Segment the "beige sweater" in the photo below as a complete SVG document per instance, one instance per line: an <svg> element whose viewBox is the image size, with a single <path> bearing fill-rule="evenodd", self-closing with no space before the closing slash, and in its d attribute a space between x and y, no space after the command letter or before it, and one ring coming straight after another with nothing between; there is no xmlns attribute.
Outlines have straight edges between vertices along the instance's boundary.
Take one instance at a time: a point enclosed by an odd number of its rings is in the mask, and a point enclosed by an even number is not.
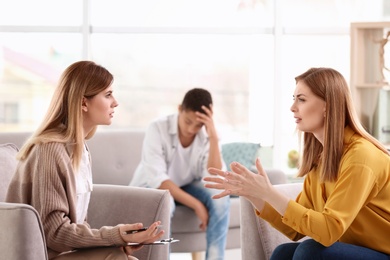
<svg viewBox="0 0 390 260"><path fill-rule="evenodd" d="M81 224L76 224L76 207L77 203L75 175L72 166L70 158L71 146L59 143L48 143L34 146L27 159L23 161L19 162L14 176L9 186L6 197L6 202L23 203L31 205L37 210L41 218L43 224L49 256L50 259L62 252L69 251L74 249L101 246L119 246L125 244L120 235L118 226L114 227L103 227L99 229L91 229L87 223Z"/></svg>

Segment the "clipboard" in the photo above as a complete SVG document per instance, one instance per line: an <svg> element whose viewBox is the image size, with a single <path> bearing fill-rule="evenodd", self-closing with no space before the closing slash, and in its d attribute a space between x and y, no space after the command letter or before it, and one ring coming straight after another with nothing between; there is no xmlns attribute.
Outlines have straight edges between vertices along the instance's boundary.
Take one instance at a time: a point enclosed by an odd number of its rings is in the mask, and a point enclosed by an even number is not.
<svg viewBox="0 0 390 260"><path fill-rule="evenodd" d="M156 241L152 243L138 243L132 242L126 244L128 245L157 245L163 245L173 243L175 243L181 241L176 239L170 238L166 239L164 239L157 241Z"/></svg>

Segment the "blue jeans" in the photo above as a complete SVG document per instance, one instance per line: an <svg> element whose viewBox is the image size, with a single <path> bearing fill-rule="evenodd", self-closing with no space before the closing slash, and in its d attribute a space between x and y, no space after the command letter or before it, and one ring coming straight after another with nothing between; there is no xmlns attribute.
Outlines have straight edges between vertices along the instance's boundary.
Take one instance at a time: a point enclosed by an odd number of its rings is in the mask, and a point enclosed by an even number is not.
<svg viewBox="0 0 390 260"><path fill-rule="evenodd" d="M215 194L219 194L219 190L209 189L204 187L204 183L201 181L195 181L191 183L180 188L186 192L196 198L204 204L208 211L209 216L208 225L206 231L206 240L207 244L206 253L206 260L223 260L226 244L226 240L229 222L230 201L229 197L225 197L220 199L214 199L210 198Z"/></svg>
<svg viewBox="0 0 390 260"><path fill-rule="evenodd" d="M309 239L299 243L290 243L282 244L275 248L270 260L283 260L287 259L300 260L307 260L311 259L316 260L326 259L337 260L346 260L350 259L357 260L389 260L390 256L384 253L380 252L364 247L340 242L336 242L330 246L326 247L312 239Z"/></svg>

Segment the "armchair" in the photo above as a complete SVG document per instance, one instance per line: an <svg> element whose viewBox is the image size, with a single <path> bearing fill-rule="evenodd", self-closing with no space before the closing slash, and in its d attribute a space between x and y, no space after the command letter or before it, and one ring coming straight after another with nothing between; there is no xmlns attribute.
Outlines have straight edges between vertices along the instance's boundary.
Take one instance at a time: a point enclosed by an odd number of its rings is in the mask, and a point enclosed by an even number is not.
<svg viewBox="0 0 390 260"><path fill-rule="evenodd" d="M10 203L5 203L4 200L8 185L11 179L17 164L15 157L18 150L17 146L9 143L7 144L0 144L0 170L1 174L0 183L0 249L3 258L13 260L24 259L27 255L29 259L36 260L48 259L45 238L42 224L39 216L36 210L31 206L26 204Z"/></svg>
<svg viewBox="0 0 390 260"><path fill-rule="evenodd" d="M112 226L121 223L134 223L141 222L148 225L158 220L162 221L162 228L165 232L164 238L168 238L170 231L170 196L168 191L164 190L152 190L143 188L103 184L94 184L93 190L88 210L88 223L94 228L98 228L102 226ZM140 250L135 252L134 256L140 259L149 259L164 260L169 259L169 245L164 246L145 246Z"/></svg>
<svg viewBox="0 0 390 260"><path fill-rule="evenodd" d="M0 171L2 174L0 180L0 251L5 260L27 259L37 260L48 259L45 237L42 224L39 215L35 209L29 205L4 202L6 191L16 167L17 162L15 158L17 151L16 145L9 143L5 144L0 144ZM161 190L154 190L124 186L95 184L93 188L88 214L88 221L92 227L100 227L106 225L115 225L119 223L131 223L142 222L147 225L157 220L161 220L168 237L170 222L170 205L169 192ZM163 260L168 259L169 253L169 246L143 246L145 247L135 253L135 257L142 259L152 259ZM0 143L4 140L4 136L0 136Z"/></svg>
<svg viewBox="0 0 390 260"><path fill-rule="evenodd" d="M36 210L29 205L25 204L10 203L0 202L0 242L1 258L11 260L23 259L40 260L48 259L48 258L44 233L40 218Z"/></svg>
<svg viewBox="0 0 390 260"><path fill-rule="evenodd" d="M250 260L254 259L265 260L269 259L274 249L279 245L283 243L293 242L281 233L272 227L269 223L255 215L254 208L250 202L244 198L240 198L241 212L241 250L242 260ZM292 198L295 198L302 189L302 183L289 183L285 184L274 185L279 191Z"/></svg>

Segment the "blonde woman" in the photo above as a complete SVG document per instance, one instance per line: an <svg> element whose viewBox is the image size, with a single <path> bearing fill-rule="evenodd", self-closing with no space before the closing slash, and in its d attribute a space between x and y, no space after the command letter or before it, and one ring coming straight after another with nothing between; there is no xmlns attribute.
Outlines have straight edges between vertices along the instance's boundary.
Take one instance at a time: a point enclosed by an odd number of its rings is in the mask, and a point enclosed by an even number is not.
<svg viewBox="0 0 390 260"><path fill-rule="evenodd" d="M129 235L124 235L126 231L142 228L142 224L123 224L112 227L103 227L99 229L91 229L85 220L92 189L92 175L90 163L90 155L84 140L91 138L94 134L98 125L110 125L116 108L118 104L113 95L113 75L103 67L91 61L79 61L69 66L62 75L46 115L40 126L22 148L18 154L19 163L7 193L6 201L10 202L31 204L40 215L44 229L49 259L135 259L131 256L136 247L124 246L129 242L152 242L158 239L163 235L164 231L157 231L158 221L152 224L147 231ZM90 247L102 247L93 249Z"/></svg>
<svg viewBox="0 0 390 260"><path fill-rule="evenodd" d="M270 183L258 159L256 163L259 174L254 174L238 163L232 163L232 172L226 172L215 169L208 169L224 178L208 177L204 179L209 182L206 187L224 190L213 198L219 198L233 194L242 196L250 201L256 209L256 214L269 222L277 229L294 241L306 236L312 238L302 242L282 244L273 251L272 259L389 259L390 251L389 237L390 231L390 158L388 152L384 146L364 130L356 115L348 86L343 76L333 68L312 68L296 78L296 85L293 104L291 108L303 142L303 151L298 176L305 176L303 189L295 201L278 192Z"/></svg>

